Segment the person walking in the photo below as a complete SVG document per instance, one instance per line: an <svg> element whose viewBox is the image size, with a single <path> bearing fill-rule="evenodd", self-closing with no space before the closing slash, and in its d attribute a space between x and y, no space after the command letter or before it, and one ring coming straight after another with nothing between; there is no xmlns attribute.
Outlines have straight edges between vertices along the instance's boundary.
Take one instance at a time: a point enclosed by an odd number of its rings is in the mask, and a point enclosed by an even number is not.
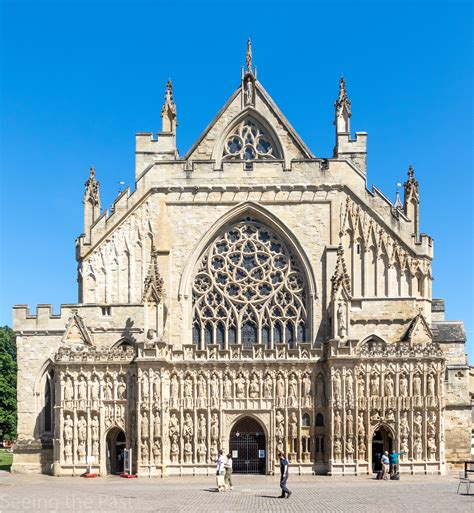
<svg viewBox="0 0 474 513"><path fill-rule="evenodd" d="M384 451L384 452L381 458L382 470L382 478L383 480L387 480L389 475L389 463L390 463L388 455L388 451Z"/></svg>
<svg viewBox="0 0 474 513"><path fill-rule="evenodd" d="M218 491L224 491L225 489L224 473L225 465L224 451L223 450L219 450L218 457L216 461L216 473L217 487Z"/></svg>
<svg viewBox="0 0 474 513"><path fill-rule="evenodd" d="M289 474L289 463L283 452L279 452L280 466L280 487L282 491L280 498L285 498L285 493L287 498L289 498L292 492L288 489L287 485Z"/></svg>
<svg viewBox="0 0 474 513"><path fill-rule="evenodd" d="M233 489L232 480L233 462L231 453L227 454L227 459L224 465L225 471L224 479L225 483L225 489L227 490L231 490Z"/></svg>
<svg viewBox="0 0 474 513"><path fill-rule="evenodd" d="M399 456L400 456L407 453L404 451L397 452L393 449L391 453L389 456L390 470L390 474L391 476L395 475L398 471L399 460Z"/></svg>

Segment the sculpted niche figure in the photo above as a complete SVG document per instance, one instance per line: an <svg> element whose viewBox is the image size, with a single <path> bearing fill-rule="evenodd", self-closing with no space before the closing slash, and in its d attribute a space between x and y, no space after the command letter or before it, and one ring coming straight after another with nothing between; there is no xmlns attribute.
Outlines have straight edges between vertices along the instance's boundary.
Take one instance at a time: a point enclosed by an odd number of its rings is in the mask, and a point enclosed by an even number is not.
<svg viewBox="0 0 474 513"><path fill-rule="evenodd" d="M157 408L155 411L154 422L154 438L159 438L161 435L161 419L160 412Z"/></svg>
<svg viewBox="0 0 474 513"><path fill-rule="evenodd" d="M408 437L410 431L407 417L407 413L408 412L404 411L401 416L400 425L400 429L402 436L407 437Z"/></svg>
<svg viewBox="0 0 474 513"><path fill-rule="evenodd" d="M392 377L389 373L385 378L385 396L388 397L393 397L394 393L394 386L393 388L394 382Z"/></svg>
<svg viewBox="0 0 474 513"><path fill-rule="evenodd" d="M323 374L319 373L316 379L316 388L315 392L316 402L316 407L323 407L325 404L325 390L324 379Z"/></svg>
<svg viewBox="0 0 474 513"><path fill-rule="evenodd" d="M267 374L265 379L264 386L264 398L271 398L272 396L272 385L273 385L271 376L268 374Z"/></svg>
<svg viewBox="0 0 474 513"><path fill-rule="evenodd" d="M243 398L245 395L245 379L242 374L239 374L239 375L236 381L236 394L237 398Z"/></svg>
<svg viewBox="0 0 474 513"><path fill-rule="evenodd" d="M364 422L363 415L361 412L358 417L358 429L359 437L363 438L365 435L365 427Z"/></svg>
<svg viewBox="0 0 474 513"><path fill-rule="evenodd" d="M142 380L142 391L141 389L142 394L141 394L143 403L144 402L148 402L149 396L149 382L148 378L146 374L144 374Z"/></svg>
<svg viewBox="0 0 474 513"><path fill-rule="evenodd" d="M193 427L193 420L189 412L187 412L185 416L184 424L183 429L183 436L185 440L189 440L192 438L194 430Z"/></svg>
<svg viewBox="0 0 474 513"><path fill-rule="evenodd" d="M436 396L435 389L435 380L432 374L429 374L427 380L428 397L429 396L434 397Z"/></svg>
<svg viewBox="0 0 474 513"><path fill-rule="evenodd" d="M211 439L216 442L219 436L219 423L218 416L216 412L213 412L211 418Z"/></svg>
<svg viewBox="0 0 474 513"><path fill-rule="evenodd" d="M289 436L291 440L295 440L298 436L298 432L297 428L298 422L296 414L297 413L293 411L290 418L288 426L289 426Z"/></svg>
<svg viewBox="0 0 474 513"><path fill-rule="evenodd" d="M346 395L349 406L352 407L354 398L353 387L353 381L352 376L353 375L349 374L346 377Z"/></svg>
<svg viewBox="0 0 474 513"><path fill-rule="evenodd" d="M71 378L68 375L65 380L64 387L64 397L65 401L72 401L74 397L74 393L73 386Z"/></svg>
<svg viewBox="0 0 474 513"><path fill-rule="evenodd" d="M207 438L207 422L204 413L200 413L199 415L198 426L198 438L201 440L206 440Z"/></svg>
<svg viewBox="0 0 474 513"><path fill-rule="evenodd" d="M98 416L94 415L91 421L91 438L93 442L99 440L99 423Z"/></svg>
<svg viewBox="0 0 474 513"><path fill-rule="evenodd" d="M276 436L279 440L284 438L284 417L281 411L277 409L276 416Z"/></svg>
<svg viewBox="0 0 474 513"><path fill-rule="evenodd" d="M257 398L259 397L260 389L258 379L256 375L253 375L249 388L249 397L252 398Z"/></svg>
<svg viewBox="0 0 474 513"><path fill-rule="evenodd" d="M94 376L91 383L91 397L92 401L98 401L99 399L99 393L100 385L97 376Z"/></svg>
<svg viewBox="0 0 474 513"><path fill-rule="evenodd" d="M371 377L371 392L372 396L379 396L380 391L379 384L379 377L377 374L373 374Z"/></svg>
<svg viewBox="0 0 474 513"><path fill-rule="evenodd" d="M415 417L413 421L413 427L415 438L420 437L421 437L422 433L422 416L420 412L417 412Z"/></svg>
<svg viewBox="0 0 474 513"><path fill-rule="evenodd" d="M87 399L87 384L83 376L80 377L78 388L78 399L84 401Z"/></svg>
<svg viewBox="0 0 474 513"><path fill-rule="evenodd" d="M124 376L120 376L120 377L117 390L118 394L118 399L122 399L121 400L125 399L126 393L126 386Z"/></svg>
<svg viewBox="0 0 474 513"><path fill-rule="evenodd" d="M146 410L142 412L141 425L141 438L145 440L149 438L149 421Z"/></svg>
<svg viewBox="0 0 474 513"><path fill-rule="evenodd" d="M85 442L87 438L87 423L83 415L81 415L78 421L78 440L81 442Z"/></svg>
<svg viewBox="0 0 474 513"><path fill-rule="evenodd" d="M224 378L224 398L227 399L231 399L232 397L232 382L228 375L226 374Z"/></svg>
<svg viewBox="0 0 474 513"><path fill-rule="evenodd" d="M337 411L335 412L334 423L334 434L336 438L342 437L341 436L342 432L341 417L339 411Z"/></svg>
<svg viewBox="0 0 474 513"><path fill-rule="evenodd" d="M408 395L408 380L406 376L404 375L402 375L400 379L400 396L403 397L407 397Z"/></svg>
<svg viewBox="0 0 474 513"><path fill-rule="evenodd" d="M105 384L105 399L108 400L112 400L113 396L113 384L111 380L110 376L107 376Z"/></svg>
<svg viewBox="0 0 474 513"><path fill-rule="evenodd" d="M414 378L413 379L413 395L416 396L420 397L422 393L421 390L422 389L421 382L421 378L419 374L415 374Z"/></svg>
<svg viewBox="0 0 474 513"><path fill-rule="evenodd" d="M346 322L344 308L344 303L340 302L339 302L337 310L338 332L339 337L343 339L346 335Z"/></svg>
<svg viewBox="0 0 474 513"><path fill-rule="evenodd" d="M285 392L285 384L283 378L280 373L277 378L276 387L276 392L279 406L284 404Z"/></svg>
<svg viewBox="0 0 474 513"><path fill-rule="evenodd" d="M170 393L171 405L175 407L178 405L179 399L179 384L178 379L176 375L173 375L171 379L170 388Z"/></svg>
<svg viewBox="0 0 474 513"><path fill-rule="evenodd" d="M214 373L213 375L210 384L210 395L211 403L214 407L218 404L219 392L219 382L217 377Z"/></svg>
<svg viewBox="0 0 474 513"><path fill-rule="evenodd" d="M334 376L333 380L334 392L334 399L336 404L339 405L341 402L341 379L339 374L338 373Z"/></svg>
<svg viewBox="0 0 474 513"><path fill-rule="evenodd" d="M66 444L71 443L72 443L73 435L73 420L72 420L70 415L68 414L67 413L64 423L63 429L65 442Z"/></svg>
<svg viewBox="0 0 474 513"><path fill-rule="evenodd" d="M153 386L153 397L155 401L158 401L161 397L160 383L160 379L161 378L157 377L154 379Z"/></svg>
<svg viewBox="0 0 474 513"><path fill-rule="evenodd" d="M176 439L179 435L179 422L176 413L172 413L172 414L169 421L169 434L170 438L176 437Z"/></svg>
<svg viewBox="0 0 474 513"><path fill-rule="evenodd" d="M161 443L159 439L158 439L154 441L154 442L152 450L153 452L153 457L155 465L159 464L161 460Z"/></svg>
<svg viewBox="0 0 474 513"><path fill-rule="evenodd" d="M346 415L347 431L347 435L352 437L353 433L353 418L352 414L350 410L348 410Z"/></svg>

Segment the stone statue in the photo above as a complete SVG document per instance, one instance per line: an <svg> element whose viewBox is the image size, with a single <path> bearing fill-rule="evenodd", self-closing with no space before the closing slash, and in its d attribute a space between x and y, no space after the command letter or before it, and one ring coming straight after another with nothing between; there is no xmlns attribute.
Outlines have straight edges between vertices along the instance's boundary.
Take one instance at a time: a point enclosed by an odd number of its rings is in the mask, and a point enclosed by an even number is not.
<svg viewBox="0 0 474 513"><path fill-rule="evenodd" d="M306 374L305 374L302 380L302 396L306 398L311 396L311 381L310 377Z"/></svg>
<svg viewBox="0 0 474 513"><path fill-rule="evenodd" d="M185 440L190 440L193 436L194 431L193 420L189 412L185 413L185 418L183 428L183 436Z"/></svg>
<svg viewBox="0 0 474 513"><path fill-rule="evenodd" d="M428 436L433 437L435 436L436 432L436 421L437 419L435 411L431 411L427 422L427 428Z"/></svg>
<svg viewBox="0 0 474 513"><path fill-rule="evenodd" d="M217 440L213 440L210 449L210 457L212 462L216 461L217 460L218 452L217 444Z"/></svg>
<svg viewBox="0 0 474 513"><path fill-rule="evenodd" d="M142 378L141 397L143 402L148 402L149 396L149 381L148 377L145 373Z"/></svg>
<svg viewBox="0 0 474 513"><path fill-rule="evenodd" d="M358 450L358 459L365 461L366 459L366 445L363 439L359 441Z"/></svg>
<svg viewBox="0 0 474 513"><path fill-rule="evenodd" d="M141 457L142 463L143 463L147 464L149 461L149 452L148 443L146 442L142 442L141 445Z"/></svg>
<svg viewBox="0 0 474 513"><path fill-rule="evenodd" d="M185 461L186 463L190 463L192 460L192 450L193 452L192 444L189 439L186 439L186 441L184 445L184 455Z"/></svg>
<svg viewBox="0 0 474 513"><path fill-rule="evenodd" d="M179 446L177 442L177 437L173 435L171 443L170 450L171 461L174 463L178 462L179 454Z"/></svg>
<svg viewBox="0 0 474 513"><path fill-rule="evenodd" d="M188 399L191 398L192 398L193 394L192 386L192 382L191 378L186 378L184 382L184 397Z"/></svg>
<svg viewBox="0 0 474 513"><path fill-rule="evenodd" d="M371 395L374 396L379 396L380 389L379 388L379 376L375 374L373 374L371 378Z"/></svg>
<svg viewBox="0 0 474 513"><path fill-rule="evenodd" d="M231 399L232 397L232 383L228 375L226 374L224 378L224 398L227 399Z"/></svg>
<svg viewBox="0 0 474 513"><path fill-rule="evenodd" d="M402 436L407 437L408 437L410 431L407 417L407 413L408 412L404 411L401 416L400 425L400 431Z"/></svg>
<svg viewBox="0 0 474 513"><path fill-rule="evenodd" d="M264 397L267 398L271 398L272 396L272 388L273 384L272 381L272 377L268 374L267 374L265 379L264 386Z"/></svg>
<svg viewBox="0 0 474 513"><path fill-rule="evenodd" d="M200 375L197 384L197 397L203 399L207 397L206 386L206 381L204 377L205 376Z"/></svg>
<svg viewBox="0 0 474 513"><path fill-rule="evenodd" d="M211 417L211 439L216 442L219 437L219 424L218 413L214 412Z"/></svg>
<svg viewBox="0 0 474 513"><path fill-rule="evenodd" d="M259 398L260 393L260 389L258 379L256 375L253 375L249 387L249 397L252 398Z"/></svg>
<svg viewBox="0 0 474 513"><path fill-rule="evenodd" d="M338 336L343 339L346 335L346 328L347 330L344 308L344 303L340 302L338 304L337 312L338 332Z"/></svg>
<svg viewBox="0 0 474 513"><path fill-rule="evenodd" d="M422 433L422 416L420 412L417 412L413 421L413 426L414 434L415 438L420 437L421 437Z"/></svg>
<svg viewBox="0 0 474 513"><path fill-rule="evenodd" d="M427 442L427 447L429 455L429 459L432 461L436 460L436 456L437 448L434 437L430 437Z"/></svg>
<svg viewBox="0 0 474 513"><path fill-rule="evenodd" d="M389 409L386 415L386 421L390 423L394 423L395 421L395 417L394 413L392 409Z"/></svg>
<svg viewBox="0 0 474 513"><path fill-rule="evenodd" d="M334 436L338 438L339 437L341 437L342 431L341 417L339 411L337 411L335 412L334 421Z"/></svg>
<svg viewBox="0 0 474 513"><path fill-rule="evenodd" d="M406 376L404 375L403 374L400 378L400 384L399 382L400 388L400 396L403 397L407 397L408 395L408 381Z"/></svg>
<svg viewBox="0 0 474 513"><path fill-rule="evenodd" d="M422 446L421 438L416 438L414 445L414 451L415 459L417 460L421 460L422 458L423 447Z"/></svg>
<svg viewBox="0 0 474 513"><path fill-rule="evenodd" d="M248 105L252 103L253 92L252 91L253 87L252 86L252 79L249 77L246 82L245 87L245 105Z"/></svg>
<svg viewBox="0 0 474 513"><path fill-rule="evenodd" d="M161 460L161 443L159 439L155 439L152 450L153 452L153 457L155 465L159 464Z"/></svg>
<svg viewBox="0 0 474 513"><path fill-rule="evenodd" d="M85 442L87 438L87 421L86 421L84 416L82 414L79 419L77 424L78 428L78 439L81 443L81 441Z"/></svg>
<svg viewBox="0 0 474 513"><path fill-rule="evenodd" d="M113 384L109 376L107 376L105 384L105 399L108 400L112 400L113 396Z"/></svg>
<svg viewBox="0 0 474 513"><path fill-rule="evenodd" d="M239 375L236 381L236 394L237 398L243 398L245 395L245 380L241 373Z"/></svg>
<svg viewBox="0 0 474 513"><path fill-rule="evenodd" d="M323 374L319 373L316 379L316 388L315 392L316 402L316 407L323 407L325 404L325 387Z"/></svg>
<svg viewBox="0 0 474 513"><path fill-rule="evenodd" d="M347 460L352 461L353 459L354 450L353 441L351 437L348 437L346 443L346 456Z"/></svg>
<svg viewBox="0 0 474 513"><path fill-rule="evenodd" d="M118 395L118 399L122 400L126 398L126 386L124 376L120 376L120 377L117 390Z"/></svg>
<svg viewBox="0 0 474 513"><path fill-rule="evenodd" d="M281 411L277 409L275 420L276 418L276 428L275 432L278 439L283 439L284 437L284 417Z"/></svg>
<svg viewBox="0 0 474 513"><path fill-rule="evenodd" d="M349 374L346 377L346 396L349 406L349 407L353 407L354 398L353 387L353 381L352 376L353 375Z"/></svg>
<svg viewBox="0 0 474 513"><path fill-rule="evenodd" d="M99 439L99 423L98 416L96 415L95 414L91 421L91 437L92 441L98 441Z"/></svg>
<svg viewBox="0 0 474 513"><path fill-rule="evenodd" d="M176 439L179 435L179 422L176 413L172 413L172 414L169 421L169 434L170 438L176 437Z"/></svg>
<svg viewBox="0 0 474 513"><path fill-rule="evenodd" d="M416 396L420 397L422 395L421 388L422 388L421 383L421 377L418 375L420 374L415 374L414 378L413 379L413 395Z"/></svg>
<svg viewBox="0 0 474 513"><path fill-rule="evenodd" d="M78 386L78 399L81 400L87 400L87 384L84 378L81 375Z"/></svg>
<svg viewBox="0 0 474 513"><path fill-rule="evenodd" d="M91 398L94 402L99 400L99 393L100 385L96 375L94 376L91 383Z"/></svg>
<svg viewBox="0 0 474 513"><path fill-rule="evenodd" d="M394 382L392 377L389 373L385 378L385 396L388 397L393 397L394 393Z"/></svg>
<svg viewBox="0 0 474 513"><path fill-rule="evenodd" d="M297 413L293 411L291 414L290 419L288 424L289 430L289 435L290 439L295 440L298 436L298 430L297 428L298 424L298 420L296 414Z"/></svg>
<svg viewBox="0 0 474 513"><path fill-rule="evenodd" d="M206 459L207 448L205 443L203 439L198 442L197 448L198 460L199 463L205 463Z"/></svg>
<svg viewBox="0 0 474 513"><path fill-rule="evenodd" d="M199 415L198 426L198 438L201 440L206 440L207 438L207 422L204 413L200 413Z"/></svg>
<svg viewBox="0 0 474 513"><path fill-rule="evenodd" d="M359 437L362 437L362 439L365 435L365 428L363 415L361 412L358 417L358 431Z"/></svg>
<svg viewBox="0 0 474 513"><path fill-rule="evenodd" d="M291 398L295 398L298 396L297 387L298 389L298 384L296 378L294 374L293 373L290 377L288 385L288 396Z"/></svg>
<svg viewBox="0 0 474 513"><path fill-rule="evenodd" d="M146 411L143 411L141 421L141 438L145 440L149 438L149 419Z"/></svg>
<svg viewBox="0 0 474 513"><path fill-rule="evenodd" d="M277 378L276 387L276 393L279 405L283 405L284 404L285 392L285 384L283 378L280 373Z"/></svg>
<svg viewBox="0 0 474 513"><path fill-rule="evenodd" d="M79 441L77 452L79 461L83 462L84 461L86 456L85 441L81 440L82 441Z"/></svg>
<svg viewBox="0 0 474 513"><path fill-rule="evenodd" d="M346 415L346 419L347 429L346 434L351 437L353 436L353 418L352 414L350 410L348 410Z"/></svg>
<svg viewBox="0 0 474 513"><path fill-rule="evenodd" d="M340 376L337 372L334 376L333 380L334 392L334 401L338 406L341 402L341 380Z"/></svg>
<svg viewBox="0 0 474 513"><path fill-rule="evenodd" d="M160 383L160 379L161 378L157 377L154 379L153 386L153 399L156 401L160 400L161 396Z"/></svg>
<svg viewBox="0 0 474 513"><path fill-rule="evenodd" d="M401 441L401 446L400 444L401 452L406 453L401 455L402 460L406 460L407 459L408 449L408 439L407 437L403 437Z"/></svg>
<svg viewBox="0 0 474 513"><path fill-rule="evenodd" d="M334 453L335 461L339 461L341 460L342 446L341 441L338 439L337 438L334 442Z"/></svg>
<svg viewBox="0 0 474 513"><path fill-rule="evenodd" d="M178 379L176 375L173 375L171 379L170 388L170 397L172 401L175 405L177 405L179 400L179 384Z"/></svg>
<svg viewBox="0 0 474 513"><path fill-rule="evenodd" d="M365 397L365 381L363 377L361 375L358 380L358 398Z"/></svg>
<svg viewBox="0 0 474 513"><path fill-rule="evenodd" d="M66 442L64 452L66 462L70 463L72 458L72 443L73 442L70 441Z"/></svg>
<svg viewBox="0 0 474 513"><path fill-rule="evenodd" d="M64 438L66 443L71 443L73 438L73 420L72 420L70 415L68 414L67 413L63 428Z"/></svg>
<svg viewBox="0 0 474 513"><path fill-rule="evenodd" d="M93 455L96 460L99 458L99 444L98 440L93 440L92 445L92 457Z"/></svg>
<svg viewBox="0 0 474 513"><path fill-rule="evenodd" d="M73 386L71 378L68 375L65 380L64 387L64 397L65 401L72 401L74 397L74 393Z"/></svg>
<svg viewBox="0 0 474 513"><path fill-rule="evenodd" d="M435 380L432 374L429 374L427 380L428 396L434 397L436 396L435 389Z"/></svg>
<svg viewBox="0 0 474 513"><path fill-rule="evenodd" d="M219 384L217 376L214 374L211 379L210 386L210 393L211 399L214 398L218 399L219 395Z"/></svg>
<svg viewBox="0 0 474 513"><path fill-rule="evenodd" d="M154 438L159 438L161 435L161 419L160 412L157 408L157 410L155 410L154 421Z"/></svg>

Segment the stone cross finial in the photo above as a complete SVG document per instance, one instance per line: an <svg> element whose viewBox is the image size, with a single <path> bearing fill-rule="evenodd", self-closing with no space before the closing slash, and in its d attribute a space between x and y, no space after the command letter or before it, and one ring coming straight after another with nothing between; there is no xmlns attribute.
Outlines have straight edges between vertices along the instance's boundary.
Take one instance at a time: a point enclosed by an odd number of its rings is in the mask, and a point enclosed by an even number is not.
<svg viewBox="0 0 474 513"><path fill-rule="evenodd" d="M88 201L95 205L100 205L99 188L99 183L95 177L95 169L93 165L90 168L89 176L85 184L85 192L83 200L84 204Z"/></svg>
<svg viewBox="0 0 474 513"><path fill-rule="evenodd" d="M340 79L339 90L339 94L337 99L335 103L335 106L338 112L345 106L350 117L351 112L350 110L351 102L347 94L346 86L344 77L341 75Z"/></svg>
<svg viewBox="0 0 474 513"><path fill-rule="evenodd" d="M247 43L246 60L246 64L247 72L250 73L252 72L252 55L251 40L249 36Z"/></svg>
<svg viewBox="0 0 474 513"><path fill-rule="evenodd" d="M162 120L162 132L174 132L177 124L176 117L176 106L174 102L172 83L170 79L168 79L166 86L164 101L162 108L161 114Z"/></svg>

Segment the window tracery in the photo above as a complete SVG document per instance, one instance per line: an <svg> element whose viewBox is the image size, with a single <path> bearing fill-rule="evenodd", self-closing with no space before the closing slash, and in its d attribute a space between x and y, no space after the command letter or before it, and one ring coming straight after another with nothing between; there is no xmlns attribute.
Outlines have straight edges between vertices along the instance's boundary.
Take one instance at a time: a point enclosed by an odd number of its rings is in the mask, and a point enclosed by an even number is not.
<svg viewBox="0 0 474 513"><path fill-rule="evenodd" d="M193 342L199 346L214 343L223 348L240 343L244 349L251 349L254 344L259 343L270 349L281 342L291 346L306 339L306 320L305 279L296 260L286 245L275 232L254 219L248 217L228 228L211 245L201 259L193 284Z"/></svg>
<svg viewBox="0 0 474 513"><path fill-rule="evenodd" d="M235 127L225 141L223 153L223 159L234 159L247 161L261 159L281 159L282 157L277 145L269 133L260 126L262 125L251 119L247 118Z"/></svg>

